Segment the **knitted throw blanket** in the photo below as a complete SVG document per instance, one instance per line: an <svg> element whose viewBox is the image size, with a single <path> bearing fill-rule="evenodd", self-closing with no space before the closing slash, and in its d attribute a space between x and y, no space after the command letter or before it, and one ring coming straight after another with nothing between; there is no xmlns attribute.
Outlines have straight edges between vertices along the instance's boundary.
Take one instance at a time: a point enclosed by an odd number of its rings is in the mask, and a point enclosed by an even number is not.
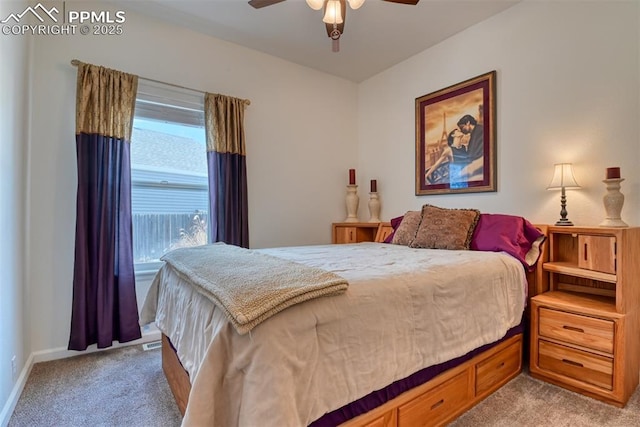
<svg viewBox="0 0 640 427"><path fill-rule="evenodd" d="M346 291L348 283L345 279L331 272L235 246L222 243L172 250L160 259L188 278L198 291L208 298L225 313L239 334L244 335L264 320L292 305L318 297L339 294Z"/></svg>

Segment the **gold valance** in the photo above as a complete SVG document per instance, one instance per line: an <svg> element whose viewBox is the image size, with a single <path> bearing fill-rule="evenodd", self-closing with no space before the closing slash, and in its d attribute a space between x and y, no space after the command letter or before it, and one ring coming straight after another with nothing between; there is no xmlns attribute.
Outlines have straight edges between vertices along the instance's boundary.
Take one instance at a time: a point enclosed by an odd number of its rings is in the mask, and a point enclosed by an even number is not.
<svg viewBox="0 0 640 427"><path fill-rule="evenodd" d="M76 121L76 133L97 134L130 141L133 117L138 80L137 76L99 66L79 62L77 74Z"/></svg>
<svg viewBox="0 0 640 427"><path fill-rule="evenodd" d="M243 121L245 108L247 104L245 100L224 95L205 93L205 117L206 129L207 151L214 151L220 153L225 153L245 155L245 141Z"/></svg>

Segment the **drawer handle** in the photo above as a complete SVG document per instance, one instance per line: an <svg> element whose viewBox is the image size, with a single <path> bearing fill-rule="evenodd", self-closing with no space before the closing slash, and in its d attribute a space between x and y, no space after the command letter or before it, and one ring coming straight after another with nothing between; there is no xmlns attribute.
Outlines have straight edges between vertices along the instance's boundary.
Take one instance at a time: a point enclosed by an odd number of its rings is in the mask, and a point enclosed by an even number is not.
<svg viewBox="0 0 640 427"><path fill-rule="evenodd" d="M572 331L577 332L584 333L584 329L571 326L565 325L563 325L563 328Z"/></svg>
<svg viewBox="0 0 640 427"><path fill-rule="evenodd" d="M505 363L506 362L501 362L497 367L497 369L499 369L503 367L504 367Z"/></svg>
<svg viewBox="0 0 640 427"><path fill-rule="evenodd" d="M431 410L433 410L440 406L444 403L444 399L442 399L440 400L431 406Z"/></svg>
<svg viewBox="0 0 640 427"><path fill-rule="evenodd" d="M566 359L562 359L562 362L567 363L567 364L583 368L585 366L581 363Z"/></svg>

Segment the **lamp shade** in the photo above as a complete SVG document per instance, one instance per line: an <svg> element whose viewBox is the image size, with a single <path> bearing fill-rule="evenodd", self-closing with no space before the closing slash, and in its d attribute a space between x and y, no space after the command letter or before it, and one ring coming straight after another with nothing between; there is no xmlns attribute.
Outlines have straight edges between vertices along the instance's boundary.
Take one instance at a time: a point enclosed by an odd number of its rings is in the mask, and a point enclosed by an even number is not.
<svg viewBox="0 0 640 427"><path fill-rule="evenodd" d="M362 6L365 0L348 0L348 2L350 6L353 10L356 10Z"/></svg>
<svg viewBox="0 0 640 427"><path fill-rule="evenodd" d="M314 9L315 10L319 10L323 7L324 3L325 0L306 0L306 1L310 8Z"/></svg>
<svg viewBox="0 0 640 427"><path fill-rule="evenodd" d="M325 16L324 14L323 22L330 24L339 24L343 23L342 10L341 6L340 1L336 0L329 0L326 5Z"/></svg>
<svg viewBox="0 0 640 427"><path fill-rule="evenodd" d="M555 164L553 177L547 189L549 190L556 189L576 189L581 188L576 181L573 172L571 163L562 163L560 164Z"/></svg>

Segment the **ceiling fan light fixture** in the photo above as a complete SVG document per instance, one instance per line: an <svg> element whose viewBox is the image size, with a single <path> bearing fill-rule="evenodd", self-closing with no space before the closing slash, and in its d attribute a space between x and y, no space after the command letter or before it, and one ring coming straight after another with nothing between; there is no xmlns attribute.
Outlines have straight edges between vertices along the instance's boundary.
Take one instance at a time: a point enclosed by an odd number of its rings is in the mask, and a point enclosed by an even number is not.
<svg viewBox="0 0 640 427"><path fill-rule="evenodd" d="M346 16L347 10L346 4L348 3L350 8L354 10L358 9L364 4L365 0L306 0L307 5L314 10L321 10L324 6L323 21L325 24L327 34L332 41L332 48L333 52L339 52L339 40L344 31L344 21ZM285 1L283 0L249 0L248 2L253 8L258 9ZM385 2L403 4L415 5L421 0L381 0Z"/></svg>
<svg viewBox="0 0 640 427"><path fill-rule="evenodd" d="M326 5L325 12L323 19L323 22L329 24L339 24L343 23L343 19L341 6L339 0L328 0Z"/></svg>
<svg viewBox="0 0 640 427"><path fill-rule="evenodd" d="M366 0L348 0L348 2L350 6L353 10L357 10L358 9L362 6L365 1Z"/></svg>
<svg viewBox="0 0 640 427"><path fill-rule="evenodd" d="M325 0L306 0L308 6L314 10L319 10L324 6Z"/></svg>

